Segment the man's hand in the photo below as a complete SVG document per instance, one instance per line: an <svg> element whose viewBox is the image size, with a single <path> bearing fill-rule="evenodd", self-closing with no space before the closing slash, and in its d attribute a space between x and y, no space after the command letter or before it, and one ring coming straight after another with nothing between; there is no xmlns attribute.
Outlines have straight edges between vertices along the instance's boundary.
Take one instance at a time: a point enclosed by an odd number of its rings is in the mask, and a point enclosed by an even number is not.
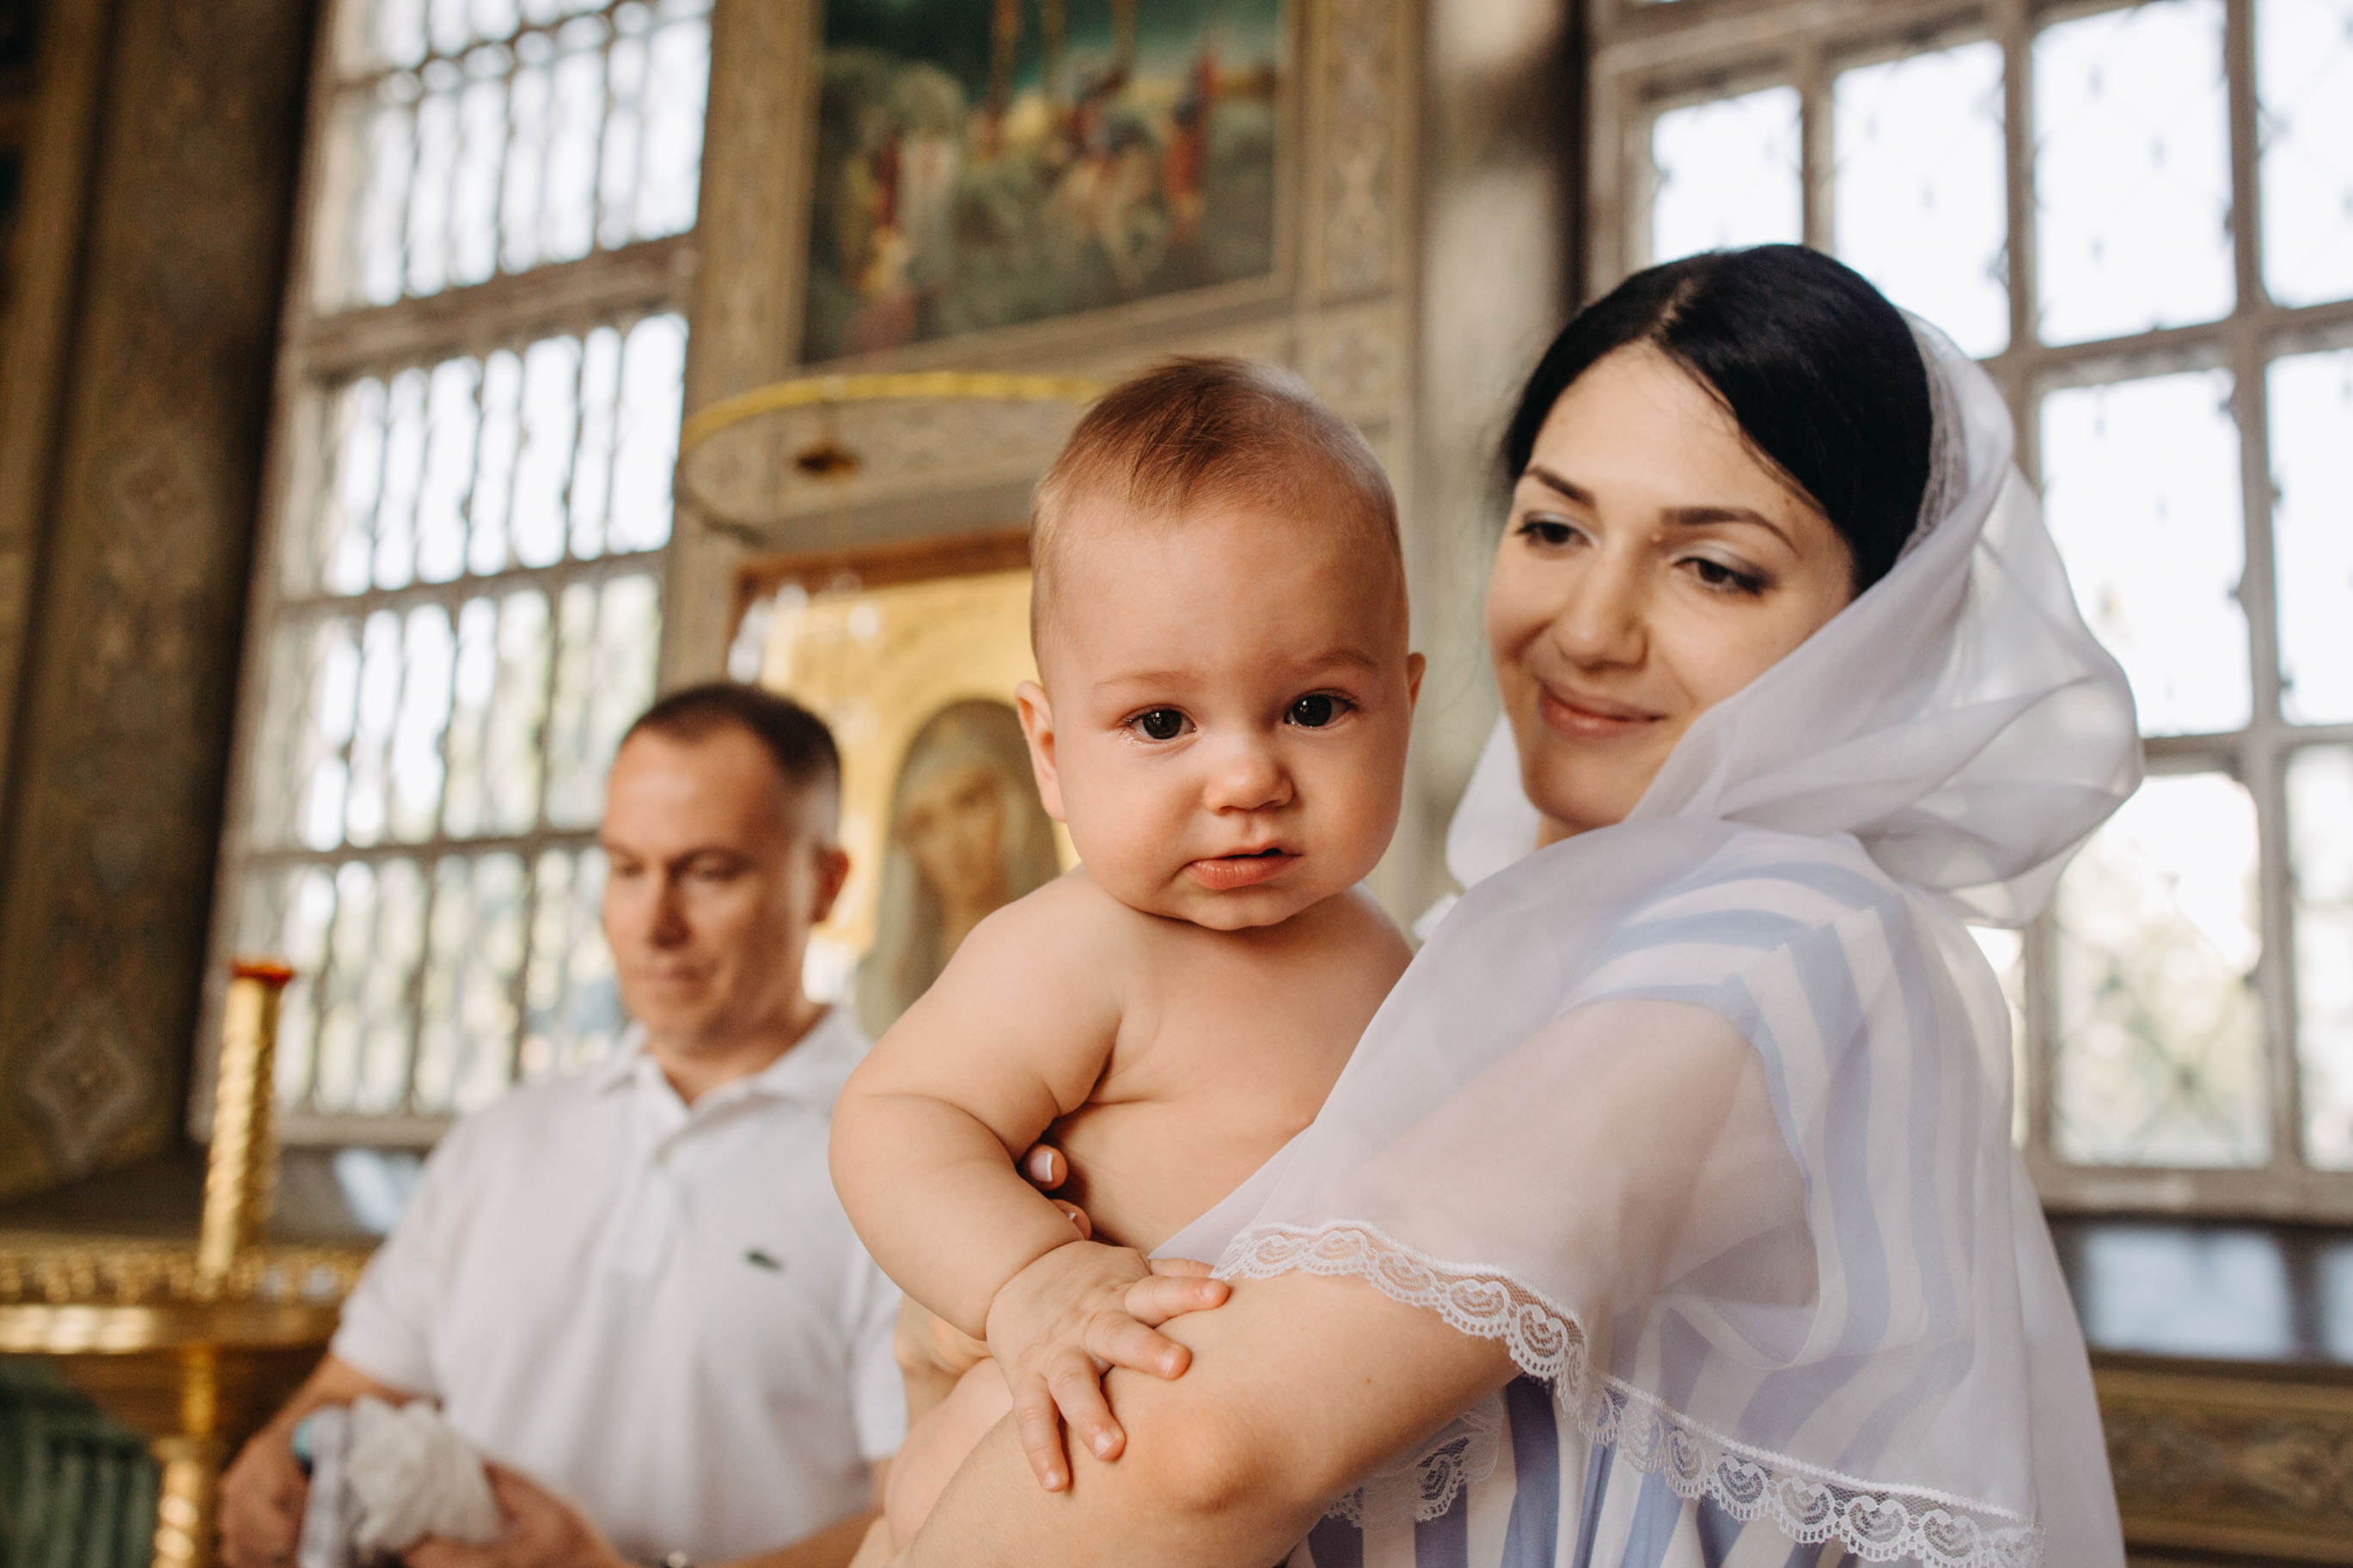
<svg viewBox="0 0 2353 1568"><path fill-rule="evenodd" d="M1159 1325L1183 1313L1216 1308L1230 1294L1226 1283L1208 1278L1209 1265L1189 1260L1149 1260L1133 1249L1074 1240L1039 1258L998 1290L987 1311L987 1342L1012 1394L1013 1413L1024 1449L1042 1486L1052 1491L1069 1485L1069 1469L1061 1436L1062 1423L1101 1459L1114 1459L1124 1447L1124 1433L1113 1419L1099 1380L1113 1364L1173 1380L1189 1365L1189 1351L1156 1331Z"/></svg>
<svg viewBox="0 0 2353 1568"><path fill-rule="evenodd" d="M484 1469L507 1522L498 1541L483 1546L430 1536L401 1555L406 1568L628 1568L596 1526L568 1503L521 1473L490 1462Z"/></svg>
<svg viewBox="0 0 2353 1568"><path fill-rule="evenodd" d="M290 1447L291 1423L274 1422L250 1439L220 1479L218 1516L221 1552L226 1568L281 1568L291 1560L297 1543L307 1495L307 1480Z"/></svg>

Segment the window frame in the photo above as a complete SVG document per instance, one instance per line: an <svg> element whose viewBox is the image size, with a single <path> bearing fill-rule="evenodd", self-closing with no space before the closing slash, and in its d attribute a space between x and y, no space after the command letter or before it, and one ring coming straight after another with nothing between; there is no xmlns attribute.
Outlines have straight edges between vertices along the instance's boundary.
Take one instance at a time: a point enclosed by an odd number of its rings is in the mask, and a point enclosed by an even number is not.
<svg viewBox="0 0 2353 1568"><path fill-rule="evenodd" d="M2249 626L2253 716L2242 730L2143 739L2150 774L2221 771L2248 789L2257 809L2262 952L2253 977L2263 1008L2271 1158L2248 1168L2080 1165L2060 1159L2052 1145L2052 1081L2057 1029L2056 928L2048 913L2025 933L2024 1150L2027 1165L2046 1205L2058 1210L2147 1211L2337 1221L2353 1220L2353 1173L2306 1164L2284 775L2295 751L2313 745L2353 745L2353 723L2304 726L2283 717L2274 563L2267 366L2284 354L2353 347L2353 298L2298 308L2274 304L2263 283L2253 0L2223 0L2234 308L2213 321L2064 345L2043 345L2036 334L2031 47L2037 31L2053 22L2129 8L2137 0L1596 0L1590 19L1587 274L1595 296L1649 262L1649 125L1661 110L1768 84L1795 86L1800 96L1804 242L1831 252L1833 231L1831 90L1838 68L1985 37L2002 48L2010 343L1985 363L2017 422L2019 466L2040 485L2039 401L2048 390L2196 367L2229 370L2240 449L2245 565L2237 595Z"/></svg>
<svg viewBox="0 0 2353 1568"><path fill-rule="evenodd" d="M534 584L546 594L552 616L565 585L649 574L665 608L676 539L654 548L478 575L469 570L448 582L291 599L284 589L287 534L325 489L334 395L351 381L527 343L667 313L688 317L699 256L700 201L694 228L486 279L382 304L322 310L316 276L325 224L350 175L332 153L339 98L359 77L339 71L372 0L324 0L313 46L261 490L239 659L230 761L214 878L206 973L187 1104L188 1131L200 1142L209 1137L219 1023L248 868L259 858L290 864L412 859L428 866L443 853L513 853L524 862L528 888L541 851L594 846L596 828L550 828L544 816L522 834L391 841L325 850L256 848L250 828L272 641L289 617L330 602L362 623L376 610L440 603L455 613L468 600ZM321 1112L297 1108L280 1110L278 1135L285 1144L425 1147L438 1140L455 1116ZM531 965L532 921L526 917L515 984L519 1012ZM669 677L666 636L653 648L655 690ZM536 733L544 778L549 724Z"/></svg>

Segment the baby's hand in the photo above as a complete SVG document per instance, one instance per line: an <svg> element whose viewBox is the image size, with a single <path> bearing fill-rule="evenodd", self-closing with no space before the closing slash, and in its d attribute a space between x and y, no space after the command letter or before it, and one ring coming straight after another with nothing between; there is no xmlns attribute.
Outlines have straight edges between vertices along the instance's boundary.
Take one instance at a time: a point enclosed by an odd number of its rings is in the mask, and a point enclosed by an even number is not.
<svg viewBox="0 0 2353 1568"><path fill-rule="evenodd" d="M1173 1380L1189 1364L1189 1350L1157 1331L1157 1326L1180 1314L1220 1306L1230 1293L1226 1283L1208 1278L1208 1265L1188 1260L1148 1260L1134 1250L1082 1240L1057 1247L1029 1265L997 1291L987 1314L987 1343L1009 1388L1020 1441L1046 1489L1061 1490L1071 1479L1060 1433L1062 1423L1101 1459L1114 1459L1124 1447L1124 1435L1113 1417L1099 1380L1113 1364Z"/></svg>

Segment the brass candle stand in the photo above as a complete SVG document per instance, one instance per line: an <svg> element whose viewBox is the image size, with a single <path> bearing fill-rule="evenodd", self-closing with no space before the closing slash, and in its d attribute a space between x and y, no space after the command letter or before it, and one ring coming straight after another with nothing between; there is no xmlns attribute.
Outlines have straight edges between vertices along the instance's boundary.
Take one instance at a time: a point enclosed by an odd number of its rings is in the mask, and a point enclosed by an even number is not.
<svg viewBox="0 0 2353 1568"><path fill-rule="evenodd" d="M31 1247L0 1247L0 1353L40 1356L67 1382L146 1440L161 1468L153 1560L155 1568L209 1568L216 1561L216 1520L219 1474L237 1446L267 1420L314 1366L335 1329L341 1303L366 1258L364 1248L275 1246L262 1243L275 1184L277 1152L273 1124L273 1059L279 998L292 973L280 963L242 960L235 965L227 996L201 1227L195 1244L91 1237Z"/></svg>

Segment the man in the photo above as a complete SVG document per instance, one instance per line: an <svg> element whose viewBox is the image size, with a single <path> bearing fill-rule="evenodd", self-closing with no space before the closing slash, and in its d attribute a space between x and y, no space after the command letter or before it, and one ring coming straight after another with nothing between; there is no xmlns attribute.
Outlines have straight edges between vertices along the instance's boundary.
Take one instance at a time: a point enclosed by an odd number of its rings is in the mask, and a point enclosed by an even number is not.
<svg viewBox="0 0 2353 1568"><path fill-rule="evenodd" d="M638 1023L612 1060L585 1073L520 1089L452 1129L427 1163L412 1202L352 1295L330 1353L293 1401L243 1451L223 1481L220 1531L229 1568L281 1568L292 1552L305 1490L289 1437L306 1411L360 1396L438 1399L453 1427L488 1456L508 1530L489 1548L430 1539L406 1554L411 1568L612 1568L620 1563L749 1561L766 1568L838 1568L854 1553L903 1427L903 1401L890 1343L898 1296L859 1246L827 1178L826 1141L832 1099L867 1045L842 1011L811 1003L799 982L809 929L830 910L849 864L836 843L839 756L824 724L787 700L745 686L688 688L656 703L625 735L610 775L602 841L608 866L603 916L624 1004Z"/></svg>

